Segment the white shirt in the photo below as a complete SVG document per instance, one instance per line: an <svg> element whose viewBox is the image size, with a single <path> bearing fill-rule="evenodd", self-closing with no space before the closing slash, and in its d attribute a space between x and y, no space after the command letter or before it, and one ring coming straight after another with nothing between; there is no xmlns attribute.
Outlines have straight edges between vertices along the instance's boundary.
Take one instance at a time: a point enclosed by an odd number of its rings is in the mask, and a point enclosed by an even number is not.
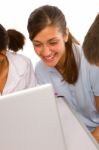
<svg viewBox="0 0 99 150"><path fill-rule="evenodd" d="M15 54L17 53L7 51L6 54L7 57L9 62L9 68L7 80L4 88L3 91L2 95L6 95L6 94L21 90L33 87L36 85L36 81L34 72L32 64L29 58L26 57L20 54Z"/></svg>
<svg viewBox="0 0 99 150"><path fill-rule="evenodd" d="M93 130L96 126L99 126L99 112L97 112L95 105L95 96L99 96L99 67L98 67L94 65L90 65L86 60L80 47L77 46L76 48L80 51L81 51L81 61L80 68L79 77L77 82L75 85L69 84L65 81L63 79L60 73L54 68L49 67L41 61L38 62L35 69L37 79L39 84L53 83L51 84L53 85L55 92L55 94L59 96L64 96L64 97L67 101L67 102L73 110L74 109L79 114L80 118L89 129L89 130Z"/></svg>

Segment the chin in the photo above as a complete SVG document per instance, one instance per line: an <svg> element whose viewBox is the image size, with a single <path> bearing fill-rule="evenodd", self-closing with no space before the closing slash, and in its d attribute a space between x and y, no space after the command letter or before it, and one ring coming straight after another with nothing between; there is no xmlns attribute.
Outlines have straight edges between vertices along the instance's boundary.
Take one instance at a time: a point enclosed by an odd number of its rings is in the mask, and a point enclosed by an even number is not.
<svg viewBox="0 0 99 150"><path fill-rule="evenodd" d="M43 62L49 67L55 67L56 65L56 63L55 63Z"/></svg>

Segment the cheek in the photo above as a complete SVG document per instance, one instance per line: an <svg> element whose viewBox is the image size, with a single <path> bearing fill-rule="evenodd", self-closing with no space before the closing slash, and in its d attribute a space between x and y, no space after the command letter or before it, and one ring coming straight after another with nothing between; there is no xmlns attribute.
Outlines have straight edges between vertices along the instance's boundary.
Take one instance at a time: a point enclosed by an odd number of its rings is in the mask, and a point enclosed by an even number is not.
<svg viewBox="0 0 99 150"><path fill-rule="evenodd" d="M61 53L63 53L65 49L65 46L62 42L60 45L59 43L56 47L55 45L55 51Z"/></svg>
<svg viewBox="0 0 99 150"><path fill-rule="evenodd" d="M39 55L41 50L40 48L34 47L34 51L37 52L35 53Z"/></svg>
<svg viewBox="0 0 99 150"><path fill-rule="evenodd" d="M50 46L50 49L55 52L60 52L61 48L61 46L62 45L58 44L54 46Z"/></svg>

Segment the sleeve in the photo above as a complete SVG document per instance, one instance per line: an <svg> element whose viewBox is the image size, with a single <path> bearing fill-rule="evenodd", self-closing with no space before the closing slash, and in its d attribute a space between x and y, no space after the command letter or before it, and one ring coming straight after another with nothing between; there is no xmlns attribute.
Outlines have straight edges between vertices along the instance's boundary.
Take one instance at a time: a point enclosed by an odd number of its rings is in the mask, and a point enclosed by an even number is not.
<svg viewBox="0 0 99 150"><path fill-rule="evenodd" d="M91 65L90 70L90 81L92 90L95 96L99 96L99 67L95 65Z"/></svg>
<svg viewBox="0 0 99 150"><path fill-rule="evenodd" d="M26 81L26 88L30 88L36 86L37 84L36 76L35 75L32 62L30 61L32 60L28 60L27 67L25 75Z"/></svg>

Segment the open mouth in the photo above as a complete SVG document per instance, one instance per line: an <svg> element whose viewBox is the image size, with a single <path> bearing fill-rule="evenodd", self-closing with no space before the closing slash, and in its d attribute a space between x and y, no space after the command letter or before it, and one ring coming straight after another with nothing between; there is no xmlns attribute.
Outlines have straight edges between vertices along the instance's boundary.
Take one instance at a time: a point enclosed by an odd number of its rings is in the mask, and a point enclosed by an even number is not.
<svg viewBox="0 0 99 150"><path fill-rule="evenodd" d="M57 54L58 53L51 53L51 54L47 56L43 56L43 60L47 62L52 62L55 58Z"/></svg>

